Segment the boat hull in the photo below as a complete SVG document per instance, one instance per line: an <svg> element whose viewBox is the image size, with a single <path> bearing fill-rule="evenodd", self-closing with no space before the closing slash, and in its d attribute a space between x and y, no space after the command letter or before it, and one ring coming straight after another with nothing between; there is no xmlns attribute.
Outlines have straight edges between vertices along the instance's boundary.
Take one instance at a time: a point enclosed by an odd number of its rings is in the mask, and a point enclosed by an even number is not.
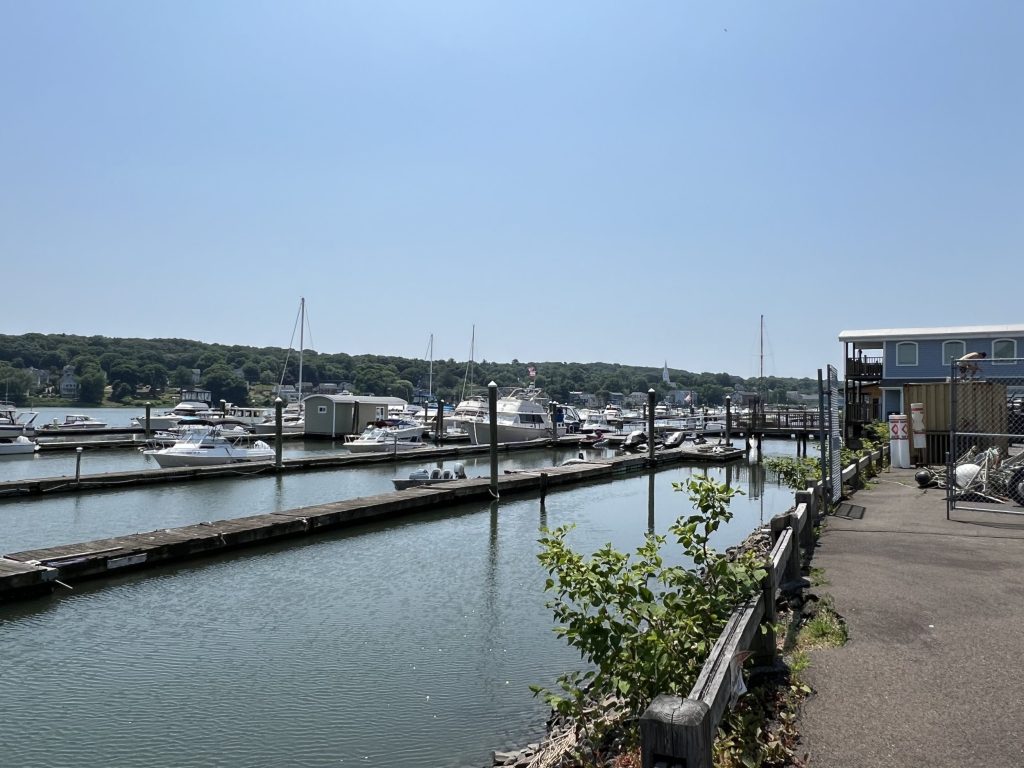
<svg viewBox="0 0 1024 768"><path fill-rule="evenodd" d="M12 442L0 442L0 456L21 455L30 455L38 451L39 447L35 442L29 441L22 442L20 441L14 441Z"/></svg>
<svg viewBox="0 0 1024 768"><path fill-rule="evenodd" d="M209 452L192 454L188 453L163 453L159 451L146 451L145 454L153 457L161 468L173 468L211 466L241 463L248 463L269 462L274 460L275 452L241 455L209 455Z"/></svg>
<svg viewBox="0 0 1024 768"><path fill-rule="evenodd" d="M497 443L527 442L537 440L552 440L552 433L549 428L542 426L507 425L498 423L497 428ZM485 445L490 443L490 424L486 422L472 422L465 425L470 438L470 442L475 445Z"/></svg>
<svg viewBox="0 0 1024 768"><path fill-rule="evenodd" d="M345 448L354 453L383 453L404 452L421 449L427 447L426 443L420 442L406 442L400 441L396 442L380 441L352 441L344 445Z"/></svg>

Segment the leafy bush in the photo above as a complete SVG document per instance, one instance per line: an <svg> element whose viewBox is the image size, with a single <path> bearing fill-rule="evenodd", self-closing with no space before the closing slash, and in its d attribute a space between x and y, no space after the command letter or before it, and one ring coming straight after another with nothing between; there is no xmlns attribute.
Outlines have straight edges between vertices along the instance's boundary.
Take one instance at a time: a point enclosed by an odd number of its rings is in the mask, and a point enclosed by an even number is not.
<svg viewBox="0 0 1024 768"><path fill-rule="evenodd" d="M731 559L708 546L712 535L733 517L727 503L738 492L705 476L672 485L676 491L686 490L699 514L678 518L669 529L693 567L667 566L660 551L667 537L650 533L632 557L606 544L588 559L572 550L566 542L569 525L544 532L539 560L550 573L544 589L557 595L548 603L558 623L555 632L579 652L591 669L563 674L558 680L558 693L531 686L558 713L567 717L580 729L587 730L591 745L611 730L621 731L627 742L636 741L636 720L657 694L687 695L730 615L741 602L757 591L766 573L757 555L749 551Z"/></svg>
<svg viewBox="0 0 1024 768"><path fill-rule="evenodd" d="M764 460L764 465L767 470L774 472L782 484L795 490L804 490L811 484L821 479L821 468L818 460L807 457L792 458L788 457L769 457Z"/></svg>

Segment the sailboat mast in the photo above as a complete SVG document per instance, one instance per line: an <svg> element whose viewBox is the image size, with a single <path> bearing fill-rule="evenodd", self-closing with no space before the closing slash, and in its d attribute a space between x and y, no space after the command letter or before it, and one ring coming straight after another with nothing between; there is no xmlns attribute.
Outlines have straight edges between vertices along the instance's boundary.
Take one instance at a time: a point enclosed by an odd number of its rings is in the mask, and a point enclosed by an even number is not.
<svg viewBox="0 0 1024 768"><path fill-rule="evenodd" d="M300 300L300 343L299 356L298 379L298 398L300 404L302 400L303 361L304 338L305 316L305 301L303 296Z"/></svg>
<svg viewBox="0 0 1024 768"><path fill-rule="evenodd" d="M470 358L467 367L466 373L464 378L464 382L461 399L466 400L466 390L468 381L470 377L470 373L473 362L475 351L475 323L472 327L471 345Z"/></svg>
<svg viewBox="0 0 1024 768"><path fill-rule="evenodd" d="M430 364L429 362L428 385L428 402L433 399L432 388L432 378L433 356L433 346L434 338L433 334L430 334L429 340Z"/></svg>

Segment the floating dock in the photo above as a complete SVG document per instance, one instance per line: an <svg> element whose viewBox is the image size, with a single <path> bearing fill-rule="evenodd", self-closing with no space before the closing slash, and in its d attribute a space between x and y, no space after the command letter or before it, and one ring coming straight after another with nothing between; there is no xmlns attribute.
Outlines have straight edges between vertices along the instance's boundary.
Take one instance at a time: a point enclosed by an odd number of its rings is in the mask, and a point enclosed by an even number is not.
<svg viewBox="0 0 1024 768"><path fill-rule="evenodd" d="M114 489L122 490L134 486L186 482L225 477L237 477L327 470L422 459L429 462L468 456L489 454L490 446L460 444L451 446L429 447L410 451L361 454L343 453L282 459L280 467L273 461L239 463L209 466L125 471L24 479L0 482L0 501L6 498L27 498L64 493L76 493ZM570 448L579 445L579 436L566 436L555 441L547 440L498 444L499 452L504 453L557 446ZM685 446L693 460L719 462L722 458L715 450L720 446Z"/></svg>
<svg viewBox="0 0 1024 768"><path fill-rule="evenodd" d="M218 521L15 553L0 557L0 604L49 593L58 587L67 588L80 581L121 573L333 530L360 523L397 517L462 503L493 499L489 478L474 478L273 513ZM623 475L698 461L724 463L742 458L743 449L718 445L714 451L688 446L656 453L653 460L646 455L616 456L543 469L515 471L498 476L498 497L539 494L543 497L550 488L611 479Z"/></svg>

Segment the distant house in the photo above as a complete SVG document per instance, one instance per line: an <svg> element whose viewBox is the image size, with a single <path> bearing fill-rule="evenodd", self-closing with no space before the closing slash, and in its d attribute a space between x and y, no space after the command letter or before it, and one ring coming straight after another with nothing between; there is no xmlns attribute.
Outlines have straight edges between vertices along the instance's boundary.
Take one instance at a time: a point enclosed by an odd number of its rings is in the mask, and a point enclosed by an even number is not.
<svg viewBox="0 0 1024 768"><path fill-rule="evenodd" d="M951 362L970 352L985 352L991 363L986 364L985 377L990 380L1019 379L1024 375L1024 362L1018 356L1024 349L1024 325L984 325L923 328L906 328L842 331L838 337L844 346L847 425L860 425L887 418L889 414L907 413L910 404L904 402L904 384L949 381L952 369Z"/></svg>
<svg viewBox="0 0 1024 768"><path fill-rule="evenodd" d="M569 404L575 407L580 407L591 408L598 406L597 398L594 394L580 391L571 391L569 394Z"/></svg>
<svg viewBox="0 0 1024 768"><path fill-rule="evenodd" d="M285 403L298 403L300 400L300 394L294 385L289 384L287 385L274 385L271 392L276 396L280 397Z"/></svg>
<svg viewBox="0 0 1024 768"><path fill-rule="evenodd" d="M31 367L29 367L24 370L32 377L32 385L33 390L41 390L49 384L51 377L50 373L48 371Z"/></svg>
<svg viewBox="0 0 1024 768"><path fill-rule="evenodd" d="M79 391L79 382L74 373L74 366L70 365L66 365L63 369L58 384L58 390L61 397L71 399L77 399Z"/></svg>

